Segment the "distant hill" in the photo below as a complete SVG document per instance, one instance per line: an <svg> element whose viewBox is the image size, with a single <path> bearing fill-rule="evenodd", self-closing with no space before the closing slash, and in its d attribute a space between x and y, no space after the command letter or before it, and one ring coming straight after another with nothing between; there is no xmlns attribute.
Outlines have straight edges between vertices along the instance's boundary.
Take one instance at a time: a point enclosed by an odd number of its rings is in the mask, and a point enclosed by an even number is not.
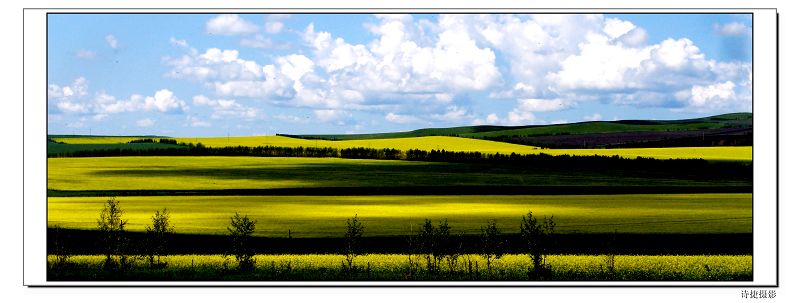
<svg viewBox="0 0 800 303"><path fill-rule="evenodd" d="M752 146L752 113L732 113L701 118L677 120L637 120L597 121L547 125L511 126L493 126L489 125L442 128L428 128L404 132L343 135L279 135L297 138L331 140L348 140L402 138L432 136L454 136L505 142L552 148L647 147L698 146Z"/></svg>

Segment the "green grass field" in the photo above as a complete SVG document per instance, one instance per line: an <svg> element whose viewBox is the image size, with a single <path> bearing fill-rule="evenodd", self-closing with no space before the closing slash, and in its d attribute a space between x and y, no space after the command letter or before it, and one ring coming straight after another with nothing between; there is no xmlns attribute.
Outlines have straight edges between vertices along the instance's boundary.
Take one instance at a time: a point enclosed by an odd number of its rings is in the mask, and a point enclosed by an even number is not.
<svg viewBox="0 0 800 303"><path fill-rule="evenodd" d="M407 235L427 218L437 221L447 219L454 233L477 234L481 225L492 219L496 219L500 228L506 232L518 232L520 219L529 209L538 216L553 215L559 233L599 233L608 232L635 233L748 233L752 231L751 194L651 194L645 195L527 196L200 196L118 197L131 231L143 231L155 211L166 207L171 213L177 233L212 234L224 234L234 212L248 215L258 221L255 236L284 236L290 228L294 237L340 237L344 232L345 220L357 214L366 226L364 236ZM96 229L97 219L107 197L49 197L48 202L48 226L59 225L63 228Z"/></svg>
<svg viewBox="0 0 800 303"><path fill-rule="evenodd" d="M150 190L290 188L307 187L342 187L451 186L496 185L526 186L547 185L615 185L626 186L637 185L660 186L748 185L752 182L660 178L653 176L619 175L610 170L606 173L588 173L577 171L550 171L538 169L525 169L487 164L453 163L436 163L412 161L323 158L240 157L152 157L48 158L48 189L63 190Z"/></svg>
<svg viewBox="0 0 800 303"><path fill-rule="evenodd" d="M108 279L159 280L307 280L315 281L326 280L338 281L347 280L516 280L528 280L527 270L531 261L527 255L506 255L493 262L491 274L486 269L485 259L478 255L464 255L455 260L452 267L445 265L439 274L429 274L424 271L425 261L418 255L372 254L356 257L355 263L361 270L353 275L341 271L344 255L256 255L255 271L248 273L240 273L230 270L237 265L232 258L219 255L175 255L162 258L168 265L162 269L149 269L143 259L136 260L133 270L107 277L108 273L101 270L105 257L96 255L73 256L69 259L68 270L55 270L56 256L48 256L49 278L56 280ZM609 269L607 256L571 255L549 255L546 260L553 272L551 280L581 281L604 280L633 281L723 281L752 279L752 255L672 255L658 256L624 255L615 256L613 275Z"/></svg>

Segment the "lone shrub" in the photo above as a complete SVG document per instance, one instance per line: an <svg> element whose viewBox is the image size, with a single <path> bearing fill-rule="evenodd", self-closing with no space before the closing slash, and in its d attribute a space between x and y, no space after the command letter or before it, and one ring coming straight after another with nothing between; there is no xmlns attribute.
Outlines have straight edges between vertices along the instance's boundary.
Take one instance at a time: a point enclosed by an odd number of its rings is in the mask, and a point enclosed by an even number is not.
<svg viewBox="0 0 800 303"><path fill-rule="evenodd" d="M106 257L104 267L109 270L118 269L123 269L126 264L127 259L124 253L124 247L127 241L125 233L125 227L128 221L122 219L123 211L115 197L111 197L106 202L97 222L100 233L100 240L102 247L103 253ZM118 256L118 260L114 260L114 256Z"/></svg>
<svg viewBox="0 0 800 303"><path fill-rule="evenodd" d="M360 244L361 238L363 234L364 227L362 223L358 220L357 214L351 219L347 219L346 223L345 240L345 251L344 251L347 264L347 271L352 272L354 268L354 260L357 256L362 254Z"/></svg>
<svg viewBox="0 0 800 303"><path fill-rule="evenodd" d="M503 250L503 242L501 238L501 233L497 227L495 220L490 220L486 227L481 226L481 256L486 260L487 270L487 274L491 275L491 267L492 261L501 258L504 253Z"/></svg>
<svg viewBox="0 0 800 303"><path fill-rule="evenodd" d="M161 211L156 211L153 217L151 217L152 225L146 227L147 241L147 255L150 265L154 267L162 267L166 266L166 263L162 263L160 257L167 254L166 253L167 238L174 232L174 226L170 225L170 216L166 208Z"/></svg>
<svg viewBox="0 0 800 303"><path fill-rule="evenodd" d="M530 210L522 219L520 226L521 236L525 251L529 256L532 262L533 267L529 272L529 278L537 280L546 279L550 277L551 269L545 260L547 252L555 226L552 215L549 219L546 215L541 222L537 221Z"/></svg>
<svg viewBox="0 0 800 303"><path fill-rule="evenodd" d="M255 254L251 246L250 239L251 235L254 233L256 221L252 220L246 216L240 216L238 212L231 218L230 226L226 228L229 232L231 239L231 243L230 252L225 255L233 255L238 263L238 268L243 271L248 271L254 269L255 261L254 256Z"/></svg>

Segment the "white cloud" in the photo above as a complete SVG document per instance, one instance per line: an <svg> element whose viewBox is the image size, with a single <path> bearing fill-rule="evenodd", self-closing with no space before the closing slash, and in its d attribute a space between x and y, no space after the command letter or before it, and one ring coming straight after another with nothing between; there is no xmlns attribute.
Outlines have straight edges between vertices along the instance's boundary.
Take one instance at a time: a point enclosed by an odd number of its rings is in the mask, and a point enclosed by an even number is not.
<svg viewBox="0 0 800 303"><path fill-rule="evenodd" d="M408 122L412 116L417 121L486 122L488 118L476 118L470 107L458 107L460 95L469 97L472 92L486 92L493 98L518 100L517 106L504 117L496 115L496 123L523 124L539 122L533 113L578 108L582 102L610 102L617 105L674 107L683 104L687 106L692 86L704 86L731 81L736 85L735 99L743 101L751 86L745 83L750 76L749 65L709 60L694 42L685 38L671 38L649 45L646 30L623 18L597 15L461 15L445 14L434 20L416 19L409 15L381 15L365 26L374 38L360 45L309 25L299 35L309 49L258 60L241 58L238 50L211 48L200 54L177 40L172 43L189 49L184 56L163 60L171 69L169 77L198 80L223 98L244 97L261 99L280 106L303 107L322 112L360 110L387 113L386 120ZM276 46L267 34L285 30L282 16L269 16L264 19L264 32L259 32L246 25L232 27L250 29L235 32L242 35L240 44L247 47L268 48ZM248 23L235 15L221 15L208 22L209 33L214 25ZM501 57L508 61L507 74L501 74L496 59Z"/></svg>
<svg viewBox="0 0 800 303"><path fill-rule="evenodd" d="M90 50L89 50L80 49L75 52L76 57L83 59L92 59L96 57L96 53Z"/></svg>
<svg viewBox="0 0 800 303"><path fill-rule="evenodd" d="M258 115L259 111L255 108L245 106L240 104L236 100L222 99L211 99L202 95L198 95L193 98L193 105L207 106L212 109L211 119L236 118L247 120L255 119Z"/></svg>
<svg viewBox="0 0 800 303"><path fill-rule="evenodd" d="M118 41L116 37L112 34L108 34L110 35L105 36L105 40L108 45L113 49L117 49L118 47Z"/></svg>
<svg viewBox="0 0 800 303"><path fill-rule="evenodd" d="M283 20L287 19L291 16L287 14L273 14L265 17L265 31L270 34L276 34L282 31L284 27Z"/></svg>
<svg viewBox="0 0 800 303"><path fill-rule="evenodd" d="M560 99L553 99L549 100L543 99L519 99L518 102L518 108L523 111L536 112L543 112L558 111L570 108L573 106L568 102L564 101Z"/></svg>
<svg viewBox="0 0 800 303"><path fill-rule="evenodd" d="M72 84L67 86L61 86L54 84L48 85L48 99L53 99L57 98L62 99L69 99L81 97L87 95L88 91L88 81L83 77L79 77L74 80Z"/></svg>
<svg viewBox="0 0 800 303"><path fill-rule="evenodd" d="M536 120L535 115L531 112L524 111L517 109L515 109L508 113L508 115L505 124L510 125L524 125L533 124Z"/></svg>
<svg viewBox="0 0 800 303"><path fill-rule="evenodd" d="M473 115L469 114L466 108L456 106L448 106L444 113L431 114L431 119L436 121L455 122L460 122L469 119L473 118Z"/></svg>
<svg viewBox="0 0 800 303"><path fill-rule="evenodd" d="M714 24L714 30L719 34L725 36L739 36L746 35L750 34L751 29L743 23L739 22L731 22L723 25Z"/></svg>
<svg viewBox="0 0 800 303"><path fill-rule="evenodd" d="M240 39L240 43L242 46L254 48L272 48L274 44L271 39L264 36L260 34L248 37Z"/></svg>
<svg viewBox="0 0 800 303"><path fill-rule="evenodd" d="M136 126L144 128L145 127L149 127L154 125L155 123L155 121L149 118L144 118L146 119L137 120L136 122Z"/></svg>
<svg viewBox="0 0 800 303"><path fill-rule="evenodd" d="M170 91L166 89L158 90L152 97L145 97L143 107L146 110L156 110L162 112L182 112L186 107L185 102L179 99Z"/></svg>
<svg viewBox="0 0 800 303"><path fill-rule="evenodd" d="M321 110L313 110L314 114L318 121L323 122L328 122L337 121L342 122L340 121L350 115L346 112L341 110L327 109L323 109Z"/></svg>
<svg viewBox="0 0 800 303"><path fill-rule="evenodd" d="M647 41L648 35L645 29L637 27L617 39L619 41L628 46L641 46Z"/></svg>
<svg viewBox="0 0 800 303"><path fill-rule="evenodd" d="M628 21L621 20L617 18L611 18L606 20L603 29L604 33L613 39L618 38L626 34L637 27L634 24Z"/></svg>
<svg viewBox="0 0 800 303"><path fill-rule="evenodd" d="M396 114L392 112L389 113L385 115L385 119L390 122L395 123L405 124L412 123L419 123L423 121L418 118L410 115L398 114Z"/></svg>
<svg viewBox="0 0 800 303"><path fill-rule="evenodd" d="M174 78L186 78L204 81L223 80L221 81L240 80L254 80L264 77L263 67L254 61L241 59L237 50L223 50L216 48L210 48L201 54L188 54L178 58L165 58L163 62L167 65L173 68L167 75Z"/></svg>
<svg viewBox="0 0 800 303"><path fill-rule="evenodd" d="M152 96L145 97L135 94L127 99L119 99L102 91L96 92L93 98L88 98L88 82L84 77L79 77L73 81L72 85L62 86L55 84L48 84L48 101L53 102L52 106L63 112L69 113L92 114L95 120L103 119L109 114L144 111L154 111L174 113L182 112L188 108L184 102L180 100L170 91L166 89L159 90Z"/></svg>
<svg viewBox="0 0 800 303"><path fill-rule="evenodd" d="M369 30L376 35L376 39L367 44L349 44L341 38L333 38L329 32L315 32L313 24L308 26L304 35L305 42L315 50L315 59L319 66L327 72L329 80L335 81L338 86L380 98L393 94L416 94L435 101L439 97L462 91L482 90L500 81L500 73L495 64L495 53L489 48L481 48L457 20L448 19L447 15L442 16L435 26L436 35L434 41L429 41L431 37L423 37L419 30L420 22L414 22L410 16L400 15L379 16L379 23L370 25Z"/></svg>
<svg viewBox="0 0 800 303"><path fill-rule="evenodd" d="M227 36L253 33L259 30L258 26L247 21L234 14L226 14L215 17L207 22L205 28L207 33L217 35L229 35Z"/></svg>
<svg viewBox="0 0 800 303"><path fill-rule="evenodd" d="M473 126L474 125L484 125L488 124L489 125L493 125L499 123L501 120L496 113L492 113L487 115L485 119L477 118L472 121Z"/></svg>
<svg viewBox="0 0 800 303"><path fill-rule="evenodd" d="M696 85L692 87L690 92L689 103L688 103L690 110L703 111L724 108L729 108L729 104L736 101L736 94L735 90L736 86L732 81L727 81L723 83L717 83L705 86L700 86Z"/></svg>
<svg viewBox="0 0 800 303"><path fill-rule="evenodd" d="M170 44L182 47L189 47L189 46L186 40L179 39L173 38L175 37L170 37Z"/></svg>

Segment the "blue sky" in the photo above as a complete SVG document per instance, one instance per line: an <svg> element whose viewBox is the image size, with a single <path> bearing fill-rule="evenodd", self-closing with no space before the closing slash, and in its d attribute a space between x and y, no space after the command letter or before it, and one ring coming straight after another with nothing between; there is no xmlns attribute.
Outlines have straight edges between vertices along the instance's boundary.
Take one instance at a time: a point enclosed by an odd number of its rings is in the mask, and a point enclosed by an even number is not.
<svg viewBox="0 0 800 303"><path fill-rule="evenodd" d="M49 14L48 23L48 134L204 136L391 132L422 128L488 124L501 125L549 124L593 120L641 119L678 119L752 110L752 22L750 14L723 14L503 15L421 15L315 14L270 15L256 14Z"/></svg>

